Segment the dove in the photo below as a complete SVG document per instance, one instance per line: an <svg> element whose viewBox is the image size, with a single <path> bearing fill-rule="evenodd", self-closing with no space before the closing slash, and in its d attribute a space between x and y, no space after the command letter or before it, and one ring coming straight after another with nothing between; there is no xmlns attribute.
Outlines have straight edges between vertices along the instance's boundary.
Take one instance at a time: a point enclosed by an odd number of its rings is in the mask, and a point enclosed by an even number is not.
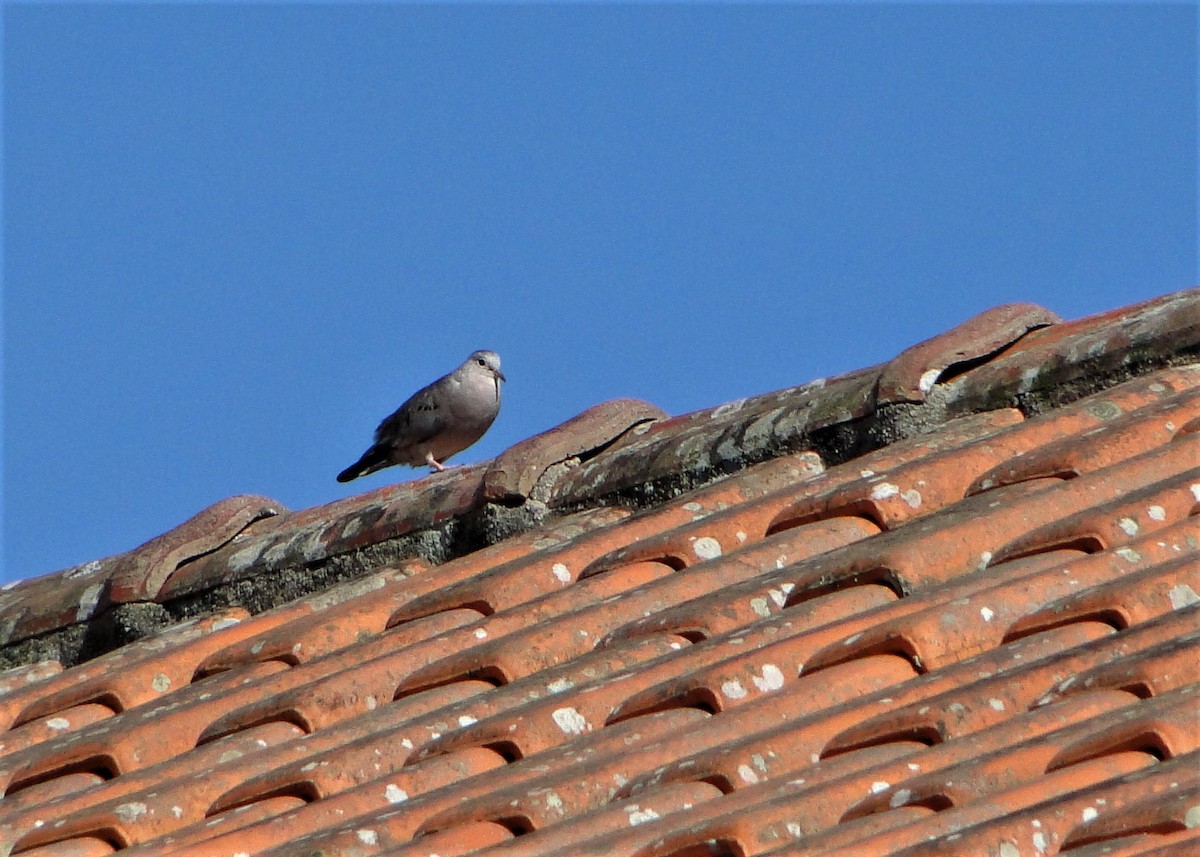
<svg viewBox="0 0 1200 857"><path fill-rule="evenodd" d="M444 461L478 441L495 420L500 408L500 381L507 381L500 369L500 357L493 350L476 350L458 368L415 393L392 414L382 421L375 432L374 442L360 459L337 476L337 482L346 482L393 465L429 466L435 471L445 470Z"/></svg>

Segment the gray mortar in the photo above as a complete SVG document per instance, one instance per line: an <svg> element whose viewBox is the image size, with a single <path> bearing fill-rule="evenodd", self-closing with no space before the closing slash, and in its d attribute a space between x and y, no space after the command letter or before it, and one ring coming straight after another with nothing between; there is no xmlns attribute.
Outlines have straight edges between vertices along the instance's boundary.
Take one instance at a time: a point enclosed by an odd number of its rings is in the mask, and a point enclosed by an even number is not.
<svg viewBox="0 0 1200 857"><path fill-rule="evenodd" d="M12 643L0 650L0 669L8 669L43 660L57 660L65 666L71 666L103 653L103 651L93 651L84 645L89 626L84 624L77 624ZM87 657L81 657L80 652L88 652Z"/></svg>

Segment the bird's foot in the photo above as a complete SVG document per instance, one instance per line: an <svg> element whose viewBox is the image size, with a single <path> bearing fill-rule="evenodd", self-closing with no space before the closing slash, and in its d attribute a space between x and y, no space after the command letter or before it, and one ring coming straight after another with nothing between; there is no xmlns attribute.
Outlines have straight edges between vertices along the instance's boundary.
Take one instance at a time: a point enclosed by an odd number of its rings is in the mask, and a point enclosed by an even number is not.
<svg viewBox="0 0 1200 857"><path fill-rule="evenodd" d="M446 470L446 467L435 459L431 453L427 453L425 457L426 463L431 467L434 472L442 472Z"/></svg>

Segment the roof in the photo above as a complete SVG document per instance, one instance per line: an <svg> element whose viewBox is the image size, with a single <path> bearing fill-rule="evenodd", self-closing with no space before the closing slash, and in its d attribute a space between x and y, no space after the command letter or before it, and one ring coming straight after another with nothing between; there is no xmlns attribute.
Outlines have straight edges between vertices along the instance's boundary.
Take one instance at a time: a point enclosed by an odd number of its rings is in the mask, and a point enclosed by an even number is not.
<svg viewBox="0 0 1200 857"><path fill-rule="evenodd" d="M641 401L606 402L489 460L299 512L262 497L231 497L130 553L9 586L0 599L0 757L0 854L58 857L112 853L203 855L752 855L1158 855L1200 852L1200 288L1069 323L1034 305L1007 305L987 312L878 366L674 418Z"/></svg>

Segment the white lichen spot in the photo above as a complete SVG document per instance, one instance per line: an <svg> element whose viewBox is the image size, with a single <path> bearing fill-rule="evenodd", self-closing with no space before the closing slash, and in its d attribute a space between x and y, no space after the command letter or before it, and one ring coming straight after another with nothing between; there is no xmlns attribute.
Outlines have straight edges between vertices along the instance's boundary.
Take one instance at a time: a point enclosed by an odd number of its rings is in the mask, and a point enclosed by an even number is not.
<svg viewBox="0 0 1200 857"><path fill-rule="evenodd" d="M860 476L865 479L865 478L869 478L875 475L875 471L868 469L860 470Z"/></svg>
<svg viewBox="0 0 1200 857"><path fill-rule="evenodd" d="M848 646L856 644L863 636L862 632L853 634L848 637L843 641L843 645Z"/></svg>
<svg viewBox="0 0 1200 857"><path fill-rule="evenodd" d="M104 588L103 582L97 584L93 584L85 588L78 601L75 617L76 621L85 621L91 617L98 603Z"/></svg>
<svg viewBox="0 0 1200 857"><path fill-rule="evenodd" d="M216 621L212 627L212 631L215 632L240 624L241 620L240 618L232 617L226 617Z"/></svg>
<svg viewBox="0 0 1200 857"><path fill-rule="evenodd" d="M169 677L162 673L156 673L152 679L151 685L154 691L158 693L166 693L171 687L171 681Z"/></svg>
<svg viewBox="0 0 1200 857"><path fill-rule="evenodd" d="M1200 483L1195 483L1190 486L1190 490L1195 500L1200 501Z"/></svg>
<svg viewBox="0 0 1200 857"><path fill-rule="evenodd" d="M1046 852L1048 842L1045 834L1039 831L1034 833L1032 837L1032 841L1035 848L1042 853Z"/></svg>
<svg viewBox="0 0 1200 857"><path fill-rule="evenodd" d="M745 543L748 537L746 533L742 531L737 531L735 535L736 539L741 543Z"/></svg>
<svg viewBox="0 0 1200 857"><path fill-rule="evenodd" d="M985 622L991 622L995 615L994 611L985 606L980 608L980 614Z"/></svg>
<svg viewBox="0 0 1200 857"><path fill-rule="evenodd" d="M1128 562L1132 564L1137 563L1141 561L1141 555L1136 551L1126 547L1116 549L1115 553Z"/></svg>
<svg viewBox="0 0 1200 857"><path fill-rule="evenodd" d="M389 804L396 804L409 800L409 795L405 790L394 784L388 784L385 790L385 798Z"/></svg>
<svg viewBox="0 0 1200 857"><path fill-rule="evenodd" d="M1091 807L1086 807L1082 810L1081 817L1083 822L1088 823L1097 818L1099 814L1095 808Z"/></svg>
<svg viewBox="0 0 1200 857"><path fill-rule="evenodd" d="M1160 522L1164 522L1166 519L1166 513L1164 507L1157 505L1150 505L1147 510L1147 516L1152 520Z"/></svg>
<svg viewBox="0 0 1200 857"><path fill-rule="evenodd" d="M473 634L476 639L482 640L488 638L488 632L483 628L481 627L474 630Z"/></svg>
<svg viewBox="0 0 1200 857"><path fill-rule="evenodd" d="M772 664L767 664L762 667L761 676L756 676L752 677L753 684L762 692L770 692L778 690L784 686L784 676L781 670L776 666Z"/></svg>
<svg viewBox="0 0 1200 857"><path fill-rule="evenodd" d="M721 687L722 695L728 699L742 699L747 696L747 692L743 685L737 679L728 681L722 683Z"/></svg>
<svg viewBox="0 0 1200 857"><path fill-rule="evenodd" d="M565 676L552 681L546 686L549 693L554 694L561 693L571 689L575 686L573 681Z"/></svg>
<svg viewBox="0 0 1200 857"><path fill-rule="evenodd" d="M564 734L578 735L590 730L590 726L584 717L573 706L554 710L551 717Z"/></svg>
<svg viewBox="0 0 1200 857"><path fill-rule="evenodd" d="M234 572L241 572L253 565L259 560L263 547L261 543L252 543L245 548L231 555L227 561L227 565L230 570Z"/></svg>
<svg viewBox="0 0 1200 857"><path fill-rule="evenodd" d="M1005 841L999 844L999 857L1021 857L1020 849L1012 842Z"/></svg>
<svg viewBox="0 0 1200 857"><path fill-rule="evenodd" d="M66 718L60 716L51 718L45 722L46 727L55 731L63 731L70 728L70 721Z"/></svg>
<svg viewBox="0 0 1200 857"><path fill-rule="evenodd" d="M545 792L545 803L547 807L561 813L564 808L564 803L561 797L553 790ZM516 801L513 805L517 805Z"/></svg>
<svg viewBox="0 0 1200 857"><path fill-rule="evenodd" d="M400 743L405 749L410 750L414 749L414 745L412 741L407 738L403 738Z"/></svg>
<svg viewBox="0 0 1200 857"><path fill-rule="evenodd" d="M892 808L897 808L907 803L910 799L912 795L911 790L905 789L898 789L891 797L888 805Z"/></svg>
<svg viewBox="0 0 1200 857"><path fill-rule="evenodd" d="M629 815L629 822L630 826L635 826L645 822L655 820L661 817L653 810L648 808L644 810L640 809L637 805L631 805L624 808Z"/></svg>
<svg viewBox="0 0 1200 857"><path fill-rule="evenodd" d="M127 823L134 823L138 817L147 813L148 809L147 804L140 802L123 803L114 808L114 812L121 820Z"/></svg>
<svg viewBox="0 0 1200 857"><path fill-rule="evenodd" d="M90 576L97 573L103 568L104 563L98 560L93 560L79 566L67 572L65 576L69 579L77 579ZM14 585L20 581L13 581Z"/></svg>
<svg viewBox="0 0 1200 857"><path fill-rule="evenodd" d="M766 598L757 597L750 600L750 605L753 611L758 615L762 617L768 617L772 614Z"/></svg>
<svg viewBox="0 0 1200 857"><path fill-rule="evenodd" d="M376 709L378 705L378 699L373 695L368 695L365 699L365 704L368 711L372 711Z"/></svg>
<svg viewBox="0 0 1200 857"><path fill-rule="evenodd" d="M918 389L923 393L929 393L933 388L941 374L941 369L930 369L923 373L918 380Z"/></svg>
<svg viewBox="0 0 1200 857"><path fill-rule="evenodd" d="M1170 591L1169 596L1170 602L1174 610L1179 610L1200 602L1200 596L1188 585L1184 583L1176 584Z"/></svg>
<svg viewBox="0 0 1200 857"><path fill-rule="evenodd" d="M786 822L785 827L788 833L794 838L801 838L804 834L803 829L800 824L793 822Z"/></svg>
<svg viewBox="0 0 1200 857"><path fill-rule="evenodd" d="M551 569L553 576L561 583L566 584L571 582L571 574L567 566L562 563L554 563Z"/></svg>
<svg viewBox="0 0 1200 857"><path fill-rule="evenodd" d="M884 781L873 781L870 787L870 794L878 794L887 790L891 787L891 783Z"/></svg>
<svg viewBox="0 0 1200 857"><path fill-rule="evenodd" d="M741 764L737 769L739 775L746 784L755 784L759 782L759 778L757 774L749 765Z"/></svg>
<svg viewBox="0 0 1200 857"><path fill-rule="evenodd" d="M360 829L356 831L356 835L359 841L364 845L373 846L377 845L378 841L378 836L376 831L368 829Z"/></svg>
<svg viewBox="0 0 1200 857"><path fill-rule="evenodd" d="M1184 817L1184 823L1186 828L1193 829L1200 827L1200 804L1187 808Z"/></svg>
<svg viewBox="0 0 1200 857"><path fill-rule="evenodd" d="M922 501L921 493L915 488L901 493L901 497L907 505L914 510L920 508Z"/></svg>
<svg viewBox="0 0 1200 857"><path fill-rule="evenodd" d="M1005 703L1001 700L997 698L991 698L989 701L989 705L993 710L1000 711L1005 711L1006 709Z"/></svg>
<svg viewBox="0 0 1200 857"><path fill-rule="evenodd" d="M458 723L460 727L464 728L477 722L477 719L469 715L460 715L458 718Z"/></svg>
<svg viewBox="0 0 1200 857"><path fill-rule="evenodd" d="M698 503L693 501L684 504L682 508L687 511L692 512L701 512L703 507Z"/></svg>
<svg viewBox="0 0 1200 857"><path fill-rule="evenodd" d="M989 551L985 551L980 554L979 561L977 565L978 570L983 570L987 568L994 558L994 554Z"/></svg>
<svg viewBox="0 0 1200 857"><path fill-rule="evenodd" d="M873 487L871 494L871 499L878 501L888 499L901 493L899 487L891 483L885 482L881 482Z"/></svg>
<svg viewBox="0 0 1200 857"><path fill-rule="evenodd" d="M1128 536L1135 536L1139 531L1139 527L1136 521L1128 517L1122 517L1116 521L1118 527Z"/></svg>
<svg viewBox="0 0 1200 857"><path fill-rule="evenodd" d="M170 810L172 814L175 819L181 819L183 815L183 811L182 807L177 805L173 805Z"/></svg>
<svg viewBox="0 0 1200 857"><path fill-rule="evenodd" d="M721 556L722 550L720 543L714 538L706 536L695 539L692 549L696 556L702 560L708 560Z"/></svg>

